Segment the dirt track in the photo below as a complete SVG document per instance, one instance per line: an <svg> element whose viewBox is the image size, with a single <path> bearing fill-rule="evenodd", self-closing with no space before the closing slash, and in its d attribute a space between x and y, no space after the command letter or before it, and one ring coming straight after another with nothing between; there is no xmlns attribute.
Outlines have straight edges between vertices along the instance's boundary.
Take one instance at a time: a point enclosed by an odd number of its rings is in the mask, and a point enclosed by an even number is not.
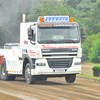
<svg viewBox="0 0 100 100"><path fill-rule="evenodd" d="M100 80L99 82L97 81L83 79L77 78L75 82L76 83L71 84L67 83L66 82L64 78L47 78L49 79L45 82L46 81L37 81L36 84L29 85L27 84L26 83L24 79L18 79L20 78L16 79L16 81L4 81L0 80L0 100L23 100L21 99L28 100L100 100Z"/></svg>

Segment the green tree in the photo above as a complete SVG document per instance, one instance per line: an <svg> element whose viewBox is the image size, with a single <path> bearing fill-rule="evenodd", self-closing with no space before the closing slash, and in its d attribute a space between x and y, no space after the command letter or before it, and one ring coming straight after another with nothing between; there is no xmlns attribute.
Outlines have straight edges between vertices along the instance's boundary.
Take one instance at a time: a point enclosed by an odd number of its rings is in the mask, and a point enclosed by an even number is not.
<svg viewBox="0 0 100 100"><path fill-rule="evenodd" d="M94 41L98 40L99 38L100 40L100 33L96 34L95 34L88 36L87 37L83 44L82 45L82 49L83 53L84 61L88 61L86 60L90 59L89 56L88 56L91 50L91 49L93 46Z"/></svg>
<svg viewBox="0 0 100 100"><path fill-rule="evenodd" d="M73 12L74 15L72 16L77 18L75 19L84 18L88 16L87 12L90 10L91 10L93 2L92 4L91 0L65 0L65 3L68 10L70 8L74 13Z"/></svg>
<svg viewBox="0 0 100 100"><path fill-rule="evenodd" d="M88 29L87 32L88 35L97 34L99 31L100 33L100 1L98 0L98 2L94 4L92 9L90 10L88 14L89 14L88 20L85 21L85 23Z"/></svg>
<svg viewBox="0 0 100 100"><path fill-rule="evenodd" d="M99 63L100 61L100 39L95 40L97 41L93 41L93 45L90 52L88 57L90 61L94 62L95 63Z"/></svg>
<svg viewBox="0 0 100 100"><path fill-rule="evenodd" d="M90 50L92 47L92 43L95 39L96 35L95 37L95 34L94 34L90 36L87 36L87 37L83 44L82 45L83 58L85 58L82 60L87 61L88 59L88 55L90 51Z"/></svg>
<svg viewBox="0 0 100 100"><path fill-rule="evenodd" d="M78 22L80 26L80 28L83 27L87 28L86 29L86 31L87 35L91 35L94 34L90 32L91 30L87 31L89 30L87 29L91 26L88 26L92 24L91 23L87 21L92 21L90 19L91 15L89 13L93 7L94 3L96 3L96 0L65 0L65 3L67 8L69 12L69 15L73 17L74 19L74 21ZM92 26L93 30L92 28L93 31L94 29Z"/></svg>
<svg viewBox="0 0 100 100"><path fill-rule="evenodd" d="M43 16L43 14L48 15L54 14L52 15L56 14L67 15L65 14L69 12L68 11L66 7L66 5L61 4L60 0L59 3L57 0L53 1L55 0L47 0L49 1L45 0L39 0L40 2L39 3L35 1L32 1L32 7L29 13L27 14L29 14L27 18L28 21L37 21L37 19L39 16Z"/></svg>

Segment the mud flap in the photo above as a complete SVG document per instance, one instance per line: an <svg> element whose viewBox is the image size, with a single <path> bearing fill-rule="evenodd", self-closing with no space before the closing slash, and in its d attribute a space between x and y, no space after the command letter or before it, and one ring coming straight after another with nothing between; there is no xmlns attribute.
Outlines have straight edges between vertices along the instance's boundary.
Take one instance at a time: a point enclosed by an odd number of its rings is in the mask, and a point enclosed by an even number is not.
<svg viewBox="0 0 100 100"><path fill-rule="evenodd" d="M0 80L1 78L1 64L0 66Z"/></svg>

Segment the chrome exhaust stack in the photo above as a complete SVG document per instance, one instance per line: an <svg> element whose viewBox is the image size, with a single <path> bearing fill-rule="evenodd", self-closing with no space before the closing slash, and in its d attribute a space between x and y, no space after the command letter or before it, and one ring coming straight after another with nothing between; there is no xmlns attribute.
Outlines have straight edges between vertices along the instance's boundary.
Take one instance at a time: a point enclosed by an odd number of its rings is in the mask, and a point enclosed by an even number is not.
<svg viewBox="0 0 100 100"><path fill-rule="evenodd" d="M25 23L26 21L26 15L24 13L22 16L22 22Z"/></svg>

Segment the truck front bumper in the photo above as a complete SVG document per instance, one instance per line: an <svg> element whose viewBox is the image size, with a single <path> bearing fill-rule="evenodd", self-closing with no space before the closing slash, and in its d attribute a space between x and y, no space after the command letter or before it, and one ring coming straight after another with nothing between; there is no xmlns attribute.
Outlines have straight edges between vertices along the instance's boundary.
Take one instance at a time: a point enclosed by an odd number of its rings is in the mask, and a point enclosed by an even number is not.
<svg viewBox="0 0 100 100"><path fill-rule="evenodd" d="M67 68L50 68L46 59L40 59L36 60L36 62L35 67L36 65L35 69L31 69L31 75L58 75L71 74L80 74L81 72L81 63L79 64L77 64L77 62L81 62L81 59L79 58L73 58L73 61L71 67ZM43 66L37 66L37 63L44 63L47 65Z"/></svg>

